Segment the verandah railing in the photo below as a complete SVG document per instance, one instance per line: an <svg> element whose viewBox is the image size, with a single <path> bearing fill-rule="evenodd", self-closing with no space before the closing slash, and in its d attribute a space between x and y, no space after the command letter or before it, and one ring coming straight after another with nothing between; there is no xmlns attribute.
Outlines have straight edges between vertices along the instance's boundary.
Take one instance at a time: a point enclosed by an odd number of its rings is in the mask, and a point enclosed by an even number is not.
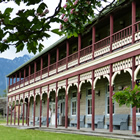
<svg viewBox="0 0 140 140"><path fill-rule="evenodd" d="M111 44L112 46L112 49L113 51L117 49L132 43L132 25L129 26L115 33L110 36L109 36L82 49L78 52L76 52L72 54L67 57L64 58L53 64L51 64L48 68L48 66L42 69L42 73L40 69L40 71L36 72L36 77L41 77L41 73L43 75L47 73L49 73L49 71L53 71L53 70L57 69L62 66L67 65L73 61L78 60L78 58L81 58L90 54L94 54L95 59L97 57L105 54L110 52L110 46ZM25 78L25 80L23 79L14 84L9 86L9 89L11 89L16 86L28 81L34 79L34 74L31 75ZM136 22L134 26L135 26L135 43L138 40L140 40L140 21L138 22ZM112 37L112 44L111 43L110 41L111 36ZM94 45L94 49L93 51L93 47Z"/></svg>

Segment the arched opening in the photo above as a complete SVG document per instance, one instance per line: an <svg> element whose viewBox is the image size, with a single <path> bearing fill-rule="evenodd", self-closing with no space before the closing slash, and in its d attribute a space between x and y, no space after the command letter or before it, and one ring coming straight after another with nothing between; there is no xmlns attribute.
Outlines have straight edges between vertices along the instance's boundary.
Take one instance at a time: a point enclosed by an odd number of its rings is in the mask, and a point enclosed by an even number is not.
<svg viewBox="0 0 140 140"><path fill-rule="evenodd" d="M107 122L109 121L109 97L110 99L109 94L109 82L107 77L103 78L105 77L101 76L100 79L97 80L95 86L94 84L95 90L94 88L95 92L95 120L96 122L96 117L99 118L100 116L101 120L101 124L99 127L96 123L94 124L95 128L107 128L106 123Z"/></svg>
<svg viewBox="0 0 140 140"><path fill-rule="evenodd" d="M82 84L80 94L80 117L82 118L83 115L83 120L81 120L81 121L80 127L91 127L91 123L89 124L90 123L86 123L90 120L91 122L92 112L92 92L91 88L92 90L91 83L86 81L83 83Z"/></svg>
<svg viewBox="0 0 140 140"><path fill-rule="evenodd" d="M64 88L60 88L62 89L59 89L58 94L58 102L57 115L57 121L58 123L57 124L61 126L65 126L65 94L66 92Z"/></svg>
<svg viewBox="0 0 140 140"><path fill-rule="evenodd" d="M115 77L114 81L114 85L115 89L114 87L114 92L118 91L123 90L124 87L131 87L132 85L131 77L129 73L128 72L124 73L123 69L120 74ZM130 112L130 108L126 107L125 105L120 107L119 108L119 104L115 102L115 108L114 113L117 114L129 114Z"/></svg>
<svg viewBox="0 0 140 140"><path fill-rule="evenodd" d="M33 121L34 111L34 97L32 96L31 95L30 100L29 113L29 121L30 123L28 124L33 125Z"/></svg>
<svg viewBox="0 0 140 140"><path fill-rule="evenodd" d="M77 86L75 85L73 85L69 87L68 94L68 102L69 100L68 105L68 116L70 116L70 124L68 124L72 127L76 127L77 125L77 118L76 120L77 116Z"/></svg>
<svg viewBox="0 0 140 140"><path fill-rule="evenodd" d="M40 111L40 95L36 95L35 104L36 104L35 107L35 125L39 125Z"/></svg>
<svg viewBox="0 0 140 140"><path fill-rule="evenodd" d="M47 123L47 93L44 92L42 95L42 122L41 120L42 124L43 125L45 126Z"/></svg>
<svg viewBox="0 0 140 140"><path fill-rule="evenodd" d="M56 95L55 91L51 91L49 97L49 111L51 108L51 117L49 113L49 116L50 120L49 124L54 126L55 124L55 109L56 111L55 104L55 95Z"/></svg>

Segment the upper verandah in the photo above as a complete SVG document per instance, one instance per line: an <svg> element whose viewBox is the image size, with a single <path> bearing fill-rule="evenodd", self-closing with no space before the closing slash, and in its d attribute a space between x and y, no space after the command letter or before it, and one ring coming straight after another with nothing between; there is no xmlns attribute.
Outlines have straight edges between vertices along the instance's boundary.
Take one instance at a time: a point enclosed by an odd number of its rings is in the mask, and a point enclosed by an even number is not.
<svg viewBox="0 0 140 140"><path fill-rule="evenodd" d="M72 62L76 60L78 61L74 63L74 66L90 60L95 59L103 55L106 55L112 51L115 51L123 47L131 44L133 39L132 34L132 27L135 26L135 36L139 29L139 22L140 15L139 17L140 2L137 0L136 3L137 3L136 8L136 13L135 17L133 17L135 19L135 23L133 26L132 20L132 15L133 13L131 8L131 4L124 8L119 10L118 9L111 11L110 11L104 15L102 17L98 23L93 28L93 30L91 30L86 34L85 34L81 36L80 34L78 38L74 38L68 39L64 37L36 56L8 75L7 76L7 77L18 78L22 79L30 76L30 79L34 77L34 73L36 73L36 76L42 73L40 71L41 69L43 73L57 69L56 73L71 67L73 66ZM63 68L62 67L65 63L69 64L67 67ZM133 41L135 41L139 40L135 38L135 40ZM96 32L95 34L95 30L96 28ZM60 69L59 67L61 67L61 70ZM16 83L18 82L17 80Z"/></svg>

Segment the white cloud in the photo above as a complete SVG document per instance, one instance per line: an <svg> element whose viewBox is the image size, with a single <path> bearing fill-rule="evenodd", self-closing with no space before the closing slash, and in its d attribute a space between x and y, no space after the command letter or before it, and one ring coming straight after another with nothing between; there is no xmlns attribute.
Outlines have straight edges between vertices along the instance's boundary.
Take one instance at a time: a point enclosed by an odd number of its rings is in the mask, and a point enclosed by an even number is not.
<svg viewBox="0 0 140 140"><path fill-rule="evenodd" d="M0 58L4 58L13 59L16 57L23 56L25 54L29 54L27 50L25 46L24 50L22 52L16 53L16 50L14 46L10 46L10 49L5 51L6 52L0 53ZM24 6L26 5L22 3L21 4L20 6L14 5L16 4L12 1L5 3L1 3L1 7L0 10L3 12L7 6L8 7L14 8L13 12L11 16L11 17L15 17L15 15L19 9L23 9L28 7ZM48 39L43 41L42 43L43 43L45 47L44 49L48 47L58 40L59 38L60 40L60 36L56 35L57 34L50 33L51 37ZM48 6L49 12L48 16L52 15L53 14L56 7L58 3L56 2L54 2L50 0L44 0L44 1ZM53 28L59 28L60 25L56 23L55 23L50 26ZM37 8L37 5L33 5L35 6L31 6L30 8ZM64 5L65 1L66 0L63 0L62 6ZM30 55L34 55L32 54L30 54Z"/></svg>

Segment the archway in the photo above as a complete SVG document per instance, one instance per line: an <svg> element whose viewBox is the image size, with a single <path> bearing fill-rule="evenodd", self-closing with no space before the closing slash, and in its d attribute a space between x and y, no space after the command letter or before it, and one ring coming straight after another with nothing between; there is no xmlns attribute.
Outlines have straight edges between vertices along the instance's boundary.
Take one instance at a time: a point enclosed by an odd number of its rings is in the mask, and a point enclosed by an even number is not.
<svg viewBox="0 0 140 140"><path fill-rule="evenodd" d="M57 119L58 125L63 126L65 126L65 92L66 94L65 88L60 88L58 92L58 102L57 115Z"/></svg>

